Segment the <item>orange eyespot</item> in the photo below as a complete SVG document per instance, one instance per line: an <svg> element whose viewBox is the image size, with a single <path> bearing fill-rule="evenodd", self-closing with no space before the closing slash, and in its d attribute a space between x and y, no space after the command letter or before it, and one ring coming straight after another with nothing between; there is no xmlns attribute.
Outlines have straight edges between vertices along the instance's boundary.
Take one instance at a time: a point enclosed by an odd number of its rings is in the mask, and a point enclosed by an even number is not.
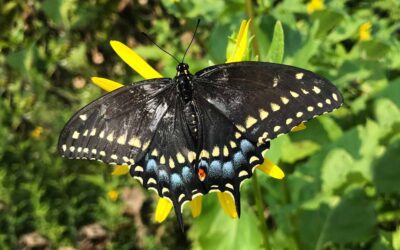
<svg viewBox="0 0 400 250"><path fill-rule="evenodd" d="M200 181L204 181L207 175L204 169L203 168L199 168L198 171L198 176L200 180Z"/></svg>

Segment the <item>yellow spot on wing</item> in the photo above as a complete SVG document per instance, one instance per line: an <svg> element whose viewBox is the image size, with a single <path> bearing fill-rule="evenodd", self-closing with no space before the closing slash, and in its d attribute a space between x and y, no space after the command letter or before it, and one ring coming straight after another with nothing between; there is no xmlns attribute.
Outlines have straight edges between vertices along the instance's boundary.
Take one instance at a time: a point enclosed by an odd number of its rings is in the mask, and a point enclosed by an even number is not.
<svg viewBox="0 0 400 250"><path fill-rule="evenodd" d="M274 112L279 110L280 108L281 107L277 104L273 103L271 103L271 108L273 112L274 110Z"/></svg>
<svg viewBox="0 0 400 250"><path fill-rule="evenodd" d="M305 73L297 73L296 75L296 79L300 79L299 80L303 78L304 74Z"/></svg>
<svg viewBox="0 0 400 250"><path fill-rule="evenodd" d="M175 168L175 163L173 159L172 158L171 156L169 159L169 166L171 169Z"/></svg>
<svg viewBox="0 0 400 250"><path fill-rule="evenodd" d="M148 147L150 143L150 140L149 140L145 142L142 147L142 150L145 151Z"/></svg>
<svg viewBox="0 0 400 250"><path fill-rule="evenodd" d="M80 134L80 133L76 131L75 130L72 136L73 139L78 139Z"/></svg>
<svg viewBox="0 0 400 250"><path fill-rule="evenodd" d="M157 157L158 156L158 152L157 149L153 149L152 153L150 154L153 156Z"/></svg>
<svg viewBox="0 0 400 250"><path fill-rule="evenodd" d="M259 109L259 112L261 120L263 120L268 117L269 113L266 111L262 109Z"/></svg>
<svg viewBox="0 0 400 250"><path fill-rule="evenodd" d="M312 90L317 94L319 94L321 92L320 88L319 88L316 86L314 86Z"/></svg>
<svg viewBox="0 0 400 250"><path fill-rule="evenodd" d="M220 153L220 150L218 146L216 146L213 148L212 155L214 157L218 157Z"/></svg>
<svg viewBox="0 0 400 250"><path fill-rule="evenodd" d="M192 151L189 151L188 154L188 158L189 162L193 162L194 161L196 157L196 153Z"/></svg>
<svg viewBox="0 0 400 250"><path fill-rule="evenodd" d="M281 100L283 104L287 104L289 101L289 99L285 97L281 97Z"/></svg>
<svg viewBox="0 0 400 250"><path fill-rule="evenodd" d="M293 91L290 91L290 94L295 98L299 97L299 94Z"/></svg>
<svg viewBox="0 0 400 250"><path fill-rule="evenodd" d="M225 157L229 156L229 151L227 147L228 146L224 146L223 150L223 154Z"/></svg>
<svg viewBox="0 0 400 250"><path fill-rule="evenodd" d="M107 137L106 139L111 142L112 142L114 138L113 135L114 137L114 132L111 132Z"/></svg>
<svg viewBox="0 0 400 250"><path fill-rule="evenodd" d="M208 151L203 149L200 153L199 157L200 155L200 158L207 158L208 160L209 156L209 152Z"/></svg>
<svg viewBox="0 0 400 250"><path fill-rule="evenodd" d="M244 127L240 125L236 125L237 129L243 133L247 130L244 128Z"/></svg>
<svg viewBox="0 0 400 250"><path fill-rule="evenodd" d="M254 125L257 121L258 120L251 116L248 116L245 123L246 124L246 128L249 128Z"/></svg>
<svg viewBox="0 0 400 250"><path fill-rule="evenodd" d="M179 152L176 154L176 157L179 163L181 163L181 164L185 162L185 159L183 155Z"/></svg>
<svg viewBox="0 0 400 250"><path fill-rule="evenodd" d="M163 154L160 158L160 164L164 165L166 162L166 160Z"/></svg>
<svg viewBox="0 0 400 250"><path fill-rule="evenodd" d="M117 139L117 143L123 145L125 144L127 139L126 134L123 135L122 135Z"/></svg>
<svg viewBox="0 0 400 250"><path fill-rule="evenodd" d="M132 137L128 143L129 145L139 148L141 147L141 143L139 139L136 137Z"/></svg>

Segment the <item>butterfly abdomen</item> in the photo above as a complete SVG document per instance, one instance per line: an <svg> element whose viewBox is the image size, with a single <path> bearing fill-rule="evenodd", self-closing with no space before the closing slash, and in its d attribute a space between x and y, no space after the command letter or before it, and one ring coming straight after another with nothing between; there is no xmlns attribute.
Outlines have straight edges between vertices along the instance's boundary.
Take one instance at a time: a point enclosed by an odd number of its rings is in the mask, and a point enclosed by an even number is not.
<svg viewBox="0 0 400 250"><path fill-rule="evenodd" d="M199 124L199 119L193 100L193 85L192 80L193 76L188 70L189 68L187 64L182 63L177 66L177 75L174 80L175 80L180 98L183 103L183 111L185 120L190 132L190 135L197 149L198 144Z"/></svg>
<svg viewBox="0 0 400 250"><path fill-rule="evenodd" d="M199 130L199 121L197 113L194 106L193 102L190 102L186 103L183 110L186 123L187 124L192 138L195 145L199 145L198 144L199 135L198 137Z"/></svg>

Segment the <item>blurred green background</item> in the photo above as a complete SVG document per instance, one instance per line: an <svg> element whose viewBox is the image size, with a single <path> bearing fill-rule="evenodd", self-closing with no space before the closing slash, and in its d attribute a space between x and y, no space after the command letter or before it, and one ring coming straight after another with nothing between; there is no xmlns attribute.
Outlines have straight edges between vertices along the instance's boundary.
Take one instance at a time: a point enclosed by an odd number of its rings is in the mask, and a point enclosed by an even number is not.
<svg viewBox="0 0 400 250"><path fill-rule="evenodd" d="M400 249L400 2L396 0L365 1L349 0L330 1L268 0L247 1L131 0L78 0L10 1L0 0L0 249L69 249L73 248L89 249L259 249L265 246L263 239L267 238L271 249ZM287 177L281 181L259 174L258 178L265 207L262 221L258 220L252 181L247 182L242 188L242 215L240 220L231 220L223 213L213 193L204 198L202 215L196 219L191 218L189 209L185 209L186 232L182 234L173 212L163 224L155 224L153 219L156 197L128 176L111 176L112 167L95 162L62 159L55 151L59 132L70 116L80 108L104 93L90 82L90 76L102 76L123 83L128 83L142 79L111 50L108 40L118 40L130 46L165 76L174 76L176 62L142 37L139 32L147 32L160 45L180 58L190 40L197 17L202 19L196 40L187 57L193 73L207 65L225 62L227 45L242 20L253 16L252 38L261 53L249 55L266 62L276 21L282 22L285 39L283 63L309 69L330 79L344 93L345 105L335 112L312 120L303 131L283 136L273 142L268 157L286 171ZM264 237L259 229L260 223L265 223L269 234Z"/></svg>

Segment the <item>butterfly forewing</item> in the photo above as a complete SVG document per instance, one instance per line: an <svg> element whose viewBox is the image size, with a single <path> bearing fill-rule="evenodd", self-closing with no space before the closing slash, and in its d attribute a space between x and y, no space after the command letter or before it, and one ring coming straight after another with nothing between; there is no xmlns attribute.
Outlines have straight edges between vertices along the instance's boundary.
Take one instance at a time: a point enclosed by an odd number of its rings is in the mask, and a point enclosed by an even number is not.
<svg viewBox="0 0 400 250"><path fill-rule="evenodd" d="M77 112L70 120L64 128L59 139L59 152L64 156L70 158L99 160L107 163L132 165L141 158L150 144L153 135L156 130L160 120L168 108L169 103L167 97L171 87L171 79L155 79L142 82L138 84L125 86L101 97Z"/></svg>
<svg viewBox="0 0 400 250"><path fill-rule="evenodd" d="M260 145L280 135L288 132L299 124L325 112L329 112L339 107L342 103L342 98L337 88L327 80L309 71L285 65L257 62L240 62L213 66L196 73L194 78L195 92L202 96L228 118L249 139L256 142Z"/></svg>

